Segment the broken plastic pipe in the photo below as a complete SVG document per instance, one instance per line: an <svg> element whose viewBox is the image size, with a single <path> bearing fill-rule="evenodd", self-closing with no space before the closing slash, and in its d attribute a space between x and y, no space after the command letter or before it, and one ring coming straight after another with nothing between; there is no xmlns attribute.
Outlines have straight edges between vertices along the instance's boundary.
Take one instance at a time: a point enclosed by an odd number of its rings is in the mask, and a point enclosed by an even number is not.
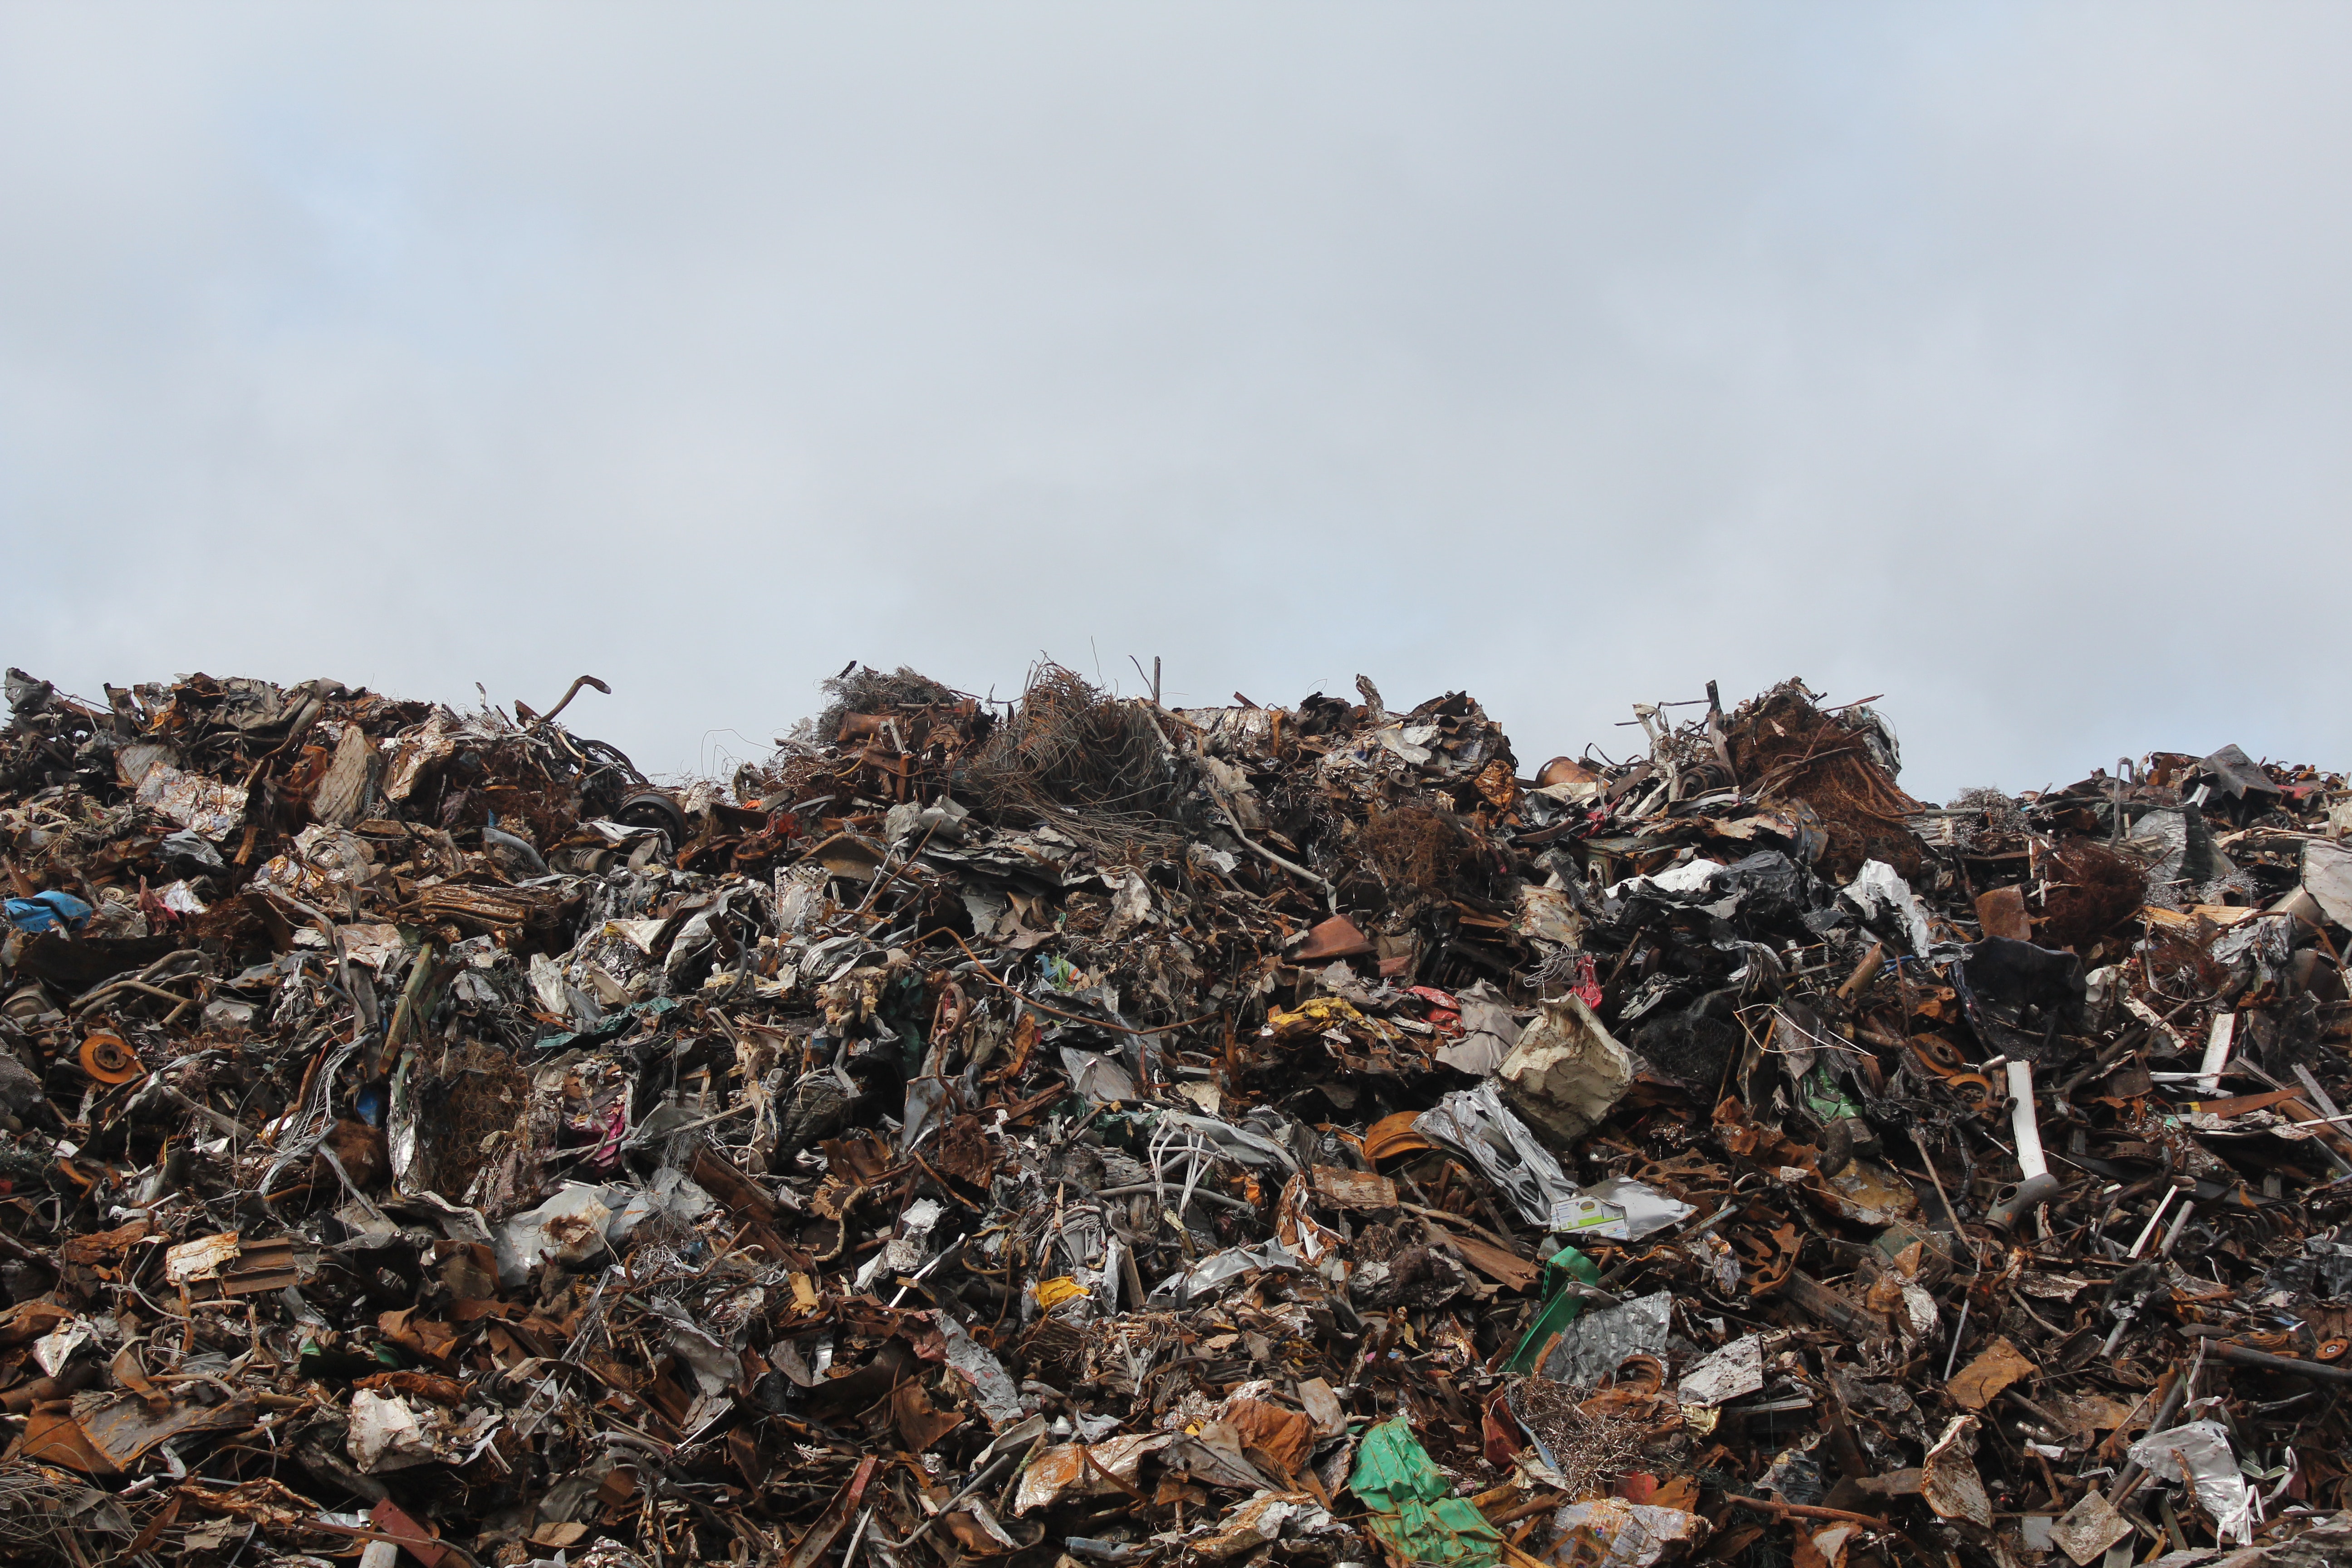
<svg viewBox="0 0 2352 1568"><path fill-rule="evenodd" d="M507 849L516 855L539 876L548 876L549 868L535 847L520 837L499 828L493 825L486 825L480 831L484 842Z"/></svg>
<svg viewBox="0 0 2352 1568"><path fill-rule="evenodd" d="M2221 1072L2230 1058L2233 1042L2235 1014L2229 1012L2216 1012L2212 1017L2209 1037L2200 1068L2199 1087L2206 1095L2219 1092Z"/></svg>
<svg viewBox="0 0 2352 1568"><path fill-rule="evenodd" d="M2017 1147L2017 1158L2021 1175L2028 1180L2047 1174L2048 1167L2042 1146L2033 1099L2031 1063L2011 1059L2006 1064L2011 1102L2012 1129Z"/></svg>
<svg viewBox="0 0 2352 1568"><path fill-rule="evenodd" d="M2179 1194L2179 1188L2168 1187L2150 1215L2141 1232L2126 1255L2126 1258L2137 1258L2154 1233L2158 1225L2171 1203Z"/></svg>
<svg viewBox="0 0 2352 1568"><path fill-rule="evenodd" d="M2063 1183L2050 1173L2041 1142L2034 1103L2030 1063L2011 1059L2005 1063L2011 1099L2012 1129L2022 1181L2000 1188L1987 1215L1987 1223L2002 1229L2013 1228L2021 1216L2060 1192Z"/></svg>

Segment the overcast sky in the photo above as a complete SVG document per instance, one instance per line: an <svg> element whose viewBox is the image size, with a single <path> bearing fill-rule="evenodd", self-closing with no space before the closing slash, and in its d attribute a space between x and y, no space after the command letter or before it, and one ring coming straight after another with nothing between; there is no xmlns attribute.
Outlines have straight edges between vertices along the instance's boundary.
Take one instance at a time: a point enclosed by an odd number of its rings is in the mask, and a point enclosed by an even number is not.
<svg viewBox="0 0 2352 1568"><path fill-rule="evenodd" d="M2340 5L1204 5L0 6L0 658L79 690L184 672L337 679L413 697L550 703L583 670L614 685L565 715L658 772L723 770L823 703L815 683L854 658L1006 697L1042 654L1130 689L1158 654L1171 702L1286 701L1370 674L1393 707L1465 688L1510 730L1523 762L1625 740L1629 703L1805 678L1837 701L1884 692L1916 795L2063 783L2153 747L2352 763L2344 502L2352 476L2352 12Z"/></svg>

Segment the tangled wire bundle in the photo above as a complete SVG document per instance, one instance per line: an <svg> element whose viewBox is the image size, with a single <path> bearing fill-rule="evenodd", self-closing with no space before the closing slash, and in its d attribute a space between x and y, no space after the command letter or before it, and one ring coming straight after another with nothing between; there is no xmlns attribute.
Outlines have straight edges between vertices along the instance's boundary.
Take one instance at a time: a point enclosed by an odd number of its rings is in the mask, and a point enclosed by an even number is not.
<svg viewBox="0 0 2352 1568"><path fill-rule="evenodd" d="M1545 1440L1570 1499L1603 1493L1635 1465L1643 1449L1643 1427L1639 1422L1583 1407L1588 1390L1532 1377L1516 1386L1518 1411L1530 1430Z"/></svg>
<svg viewBox="0 0 2352 1568"><path fill-rule="evenodd" d="M815 735L827 745L840 740L844 721L850 714L883 712L904 708L953 705L959 699L957 693L907 666L889 675L860 665L853 671L821 682L830 700L815 722Z"/></svg>
<svg viewBox="0 0 2352 1568"><path fill-rule="evenodd" d="M109 1495L54 1468L22 1461L0 1465L0 1547L38 1552L47 1560L89 1561L89 1552L81 1544L83 1531L93 1528L110 1533L128 1534L132 1527L120 1506ZM64 1550L67 1540L75 1542L79 1550Z"/></svg>
<svg viewBox="0 0 2352 1568"><path fill-rule="evenodd" d="M1420 804L1407 804L1376 814L1358 834L1354 845L1364 861L1398 902L1424 902L1480 889L1482 869L1478 842L1449 815Z"/></svg>
<svg viewBox="0 0 2352 1568"><path fill-rule="evenodd" d="M1014 717L998 728L966 767L969 784L993 810L1032 815L1097 849L1115 848L1129 858L1157 847L1164 853L1181 838L1176 809L1183 789L1166 742L1143 705L1109 697L1065 667L1046 663L1033 673Z"/></svg>

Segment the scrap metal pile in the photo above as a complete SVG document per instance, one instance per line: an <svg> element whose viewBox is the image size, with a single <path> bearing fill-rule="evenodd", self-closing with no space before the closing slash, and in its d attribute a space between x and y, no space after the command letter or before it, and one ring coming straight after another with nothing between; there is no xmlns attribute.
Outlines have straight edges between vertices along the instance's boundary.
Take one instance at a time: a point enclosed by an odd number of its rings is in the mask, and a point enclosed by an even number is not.
<svg viewBox="0 0 2352 1568"><path fill-rule="evenodd" d="M1789 682L1742 706L1637 707L1637 754L1521 763L1499 727L1461 693L1391 712L1377 693L1194 710L1113 697L1048 666L1013 705L988 705L908 672L845 671L824 714L728 782L656 787L608 745L523 706L464 712L341 687L193 678L79 700L12 670L0 746L0 1559L37 1563L690 1564L1561 1563L1584 1568L2320 1563L2352 1541L2352 1015L2340 963L2352 930L2352 798L2340 776L2218 754L2158 753L2061 791L1926 805L1904 794L1887 721Z"/></svg>

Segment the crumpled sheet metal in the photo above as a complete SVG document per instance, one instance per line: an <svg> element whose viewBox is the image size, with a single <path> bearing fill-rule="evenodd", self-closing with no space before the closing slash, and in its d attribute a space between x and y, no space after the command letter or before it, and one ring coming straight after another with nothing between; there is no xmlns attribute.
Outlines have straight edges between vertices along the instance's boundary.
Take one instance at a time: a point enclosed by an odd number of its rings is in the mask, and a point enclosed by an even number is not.
<svg viewBox="0 0 2352 1568"><path fill-rule="evenodd" d="M1559 1161L1505 1105L1493 1079L1471 1089L1454 1091L1412 1121L1413 1131L1468 1160L1515 1204L1523 1221L1539 1228L1568 1221L1580 1194L1559 1167Z"/></svg>
<svg viewBox="0 0 2352 1568"><path fill-rule="evenodd" d="M1612 1374L1630 1357L1654 1354L1664 1349L1671 1323L1673 1299L1670 1292L1659 1291L1625 1301L1616 1306L1587 1310L1567 1327L1538 1368L1538 1374L1558 1383L1586 1386Z"/></svg>
<svg viewBox="0 0 2352 1568"><path fill-rule="evenodd" d="M1935 938L1926 907L1906 880L1888 865L1874 859L1866 861L1843 891L1867 920L1892 921L1915 955L1927 956L1935 946Z"/></svg>
<svg viewBox="0 0 2352 1568"><path fill-rule="evenodd" d="M235 831L244 820L245 794L211 780L187 774L160 760L147 769L137 788L137 799L183 827L209 839L218 839Z"/></svg>
<svg viewBox="0 0 2352 1568"><path fill-rule="evenodd" d="M1234 1507L1214 1528L1184 1542L1187 1555L1206 1562L1226 1562L1274 1544L1319 1538L1344 1538L1348 1532L1331 1512L1311 1495L1302 1492L1261 1491Z"/></svg>
<svg viewBox="0 0 2352 1568"><path fill-rule="evenodd" d="M1751 1333L1734 1341L1690 1366L1677 1384L1677 1395L1683 1405L1703 1407L1718 1405L1761 1389L1764 1384L1762 1337Z"/></svg>
<svg viewBox="0 0 2352 1568"><path fill-rule="evenodd" d="M1461 998L1460 1017L1463 1031L1461 1038L1435 1051L1434 1059L1443 1065L1473 1077L1483 1078L1496 1073L1517 1045L1523 1032L1507 1006L1481 998L1467 996Z"/></svg>
<svg viewBox="0 0 2352 1568"><path fill-rule="evenodd" d="M220 1401L207 1390L182 1393L155 1402L128 1395L84 1394L74 1397L70 1410L36 1408L24 1431L25 1457L99 1476L126 1474L153 1451L176 1439L211 1432L234 1432L248 1428L256 1414L253 1405L240 1401Z"/></svg>
<svg viewBox="0 0 2352 1568"><path fill-rule="evenodd" d="M945 1341L946 1361L971 1387L980 1409L992 1427L1001 1428L1019 1422L1028 1412L1019 1390L994 1354L977 1343L952 1317L942 1317L940 1327Z"/></svg>
<svg viewBox="0 0 2352 1568"><path fill-rule="evenodd" d="M1215 1147L1227 1157L1250 1166L1273 1166L1293 1171L1297 1168L1296 1157L1288 1147L1261 1130L1209 1116L1183 1110L1162 1110L1155 1116L1156 1126L1189 1133Z"/></svg>
<svg viewBox="0 0 2352 1568"><path fill-rule="evenodd" d="M429 1404L362 1389L352 1395L347 1449L362 1474L373 1475L430 1463L465 1463L490 1442L502 1417L496 1410L476 1409L457 1416Z"/></svg>
<svg viewBox="0 0 2352 1568"><path fill-rule="evenodd" d="M2095 1489L2087 1491L2053 1524L2053 1543L2081 1568L2104 1558L2108 1550L2133 1533L2133 1525Z"/></svg>
<svg viewBox="0 0 2352 1568"><path fill-rule="evenodd" d="M2243 1545L2252 1539L2252 1505L2249 1489L2225 1429L2218 1421L2198 1420L2148 1435L2131 1446L2129 1457L2156 1477L2188 1484L2226 1542Z"/></svg>
<svg viewBox="0 0 2352 1568"><path fill-rule="evenodd" d="M1964 1415L1953 1416L1927 1453L1921 1468L1920 1494L1939 1519L1961 1520L1988 1528L1993 1523L1992 1504L1973 1460L1971 1445L1980 1422L1977 1416Z"/></svg>
<svg viewBox="0 0 2352 1568"><path fill-rule="evenodd" d="M1175 1433L1148 1432L1124 1435L1091 1444L1068 1444L1046 1449L1024 1468L1013 1505L1015 1514L1025 1514L1076 1495L1118 1495L1122 1481L1131 1488L1139 1483L1142 1462L1150 1455L1163 1451L1177 1440Z"/></svg>
<svg viewBox="0 0 2352 1568"><path fill-rule="evenodd" d="M2318 905L2327 920L2340 925L2352 924L2352 847L2326 840L2311 840L2303 846L2301 887Z"/></svg>
<svg viewBox="0 0 2352 1568"><path fill-rule="evenodd" d="M1675 1548L1703 1542L1710 1532L1706 1520L1687 1510L1641 1504L1616 1498L1606 1498L1567 1505L1552 1517L1553 1527L1564 1536L1589 1538L1599 1551L1593 1568L1648 1568Z"/></svg>
<svg viewBox="0 0 2352 1568"><path fill-rule="evenodd" d="M1535 1022L1520 1035L1496 1069L1498 1088L1516 1110L1560 1146L1570 1145L1601 1121L1633 1084L1634 1059L1611 1034L1581 996L1572 993L1542 1007Z"/></svg>
<svg viewBox="0 0 2352 1568"><path fill-rule="evenodd" d="M1202 1258L1192 1267L1171 1275L1150 1289L1150 1304L1158 1307L1172 1306L1197 1297L1215 1295L1218 1285L1255 1270L1295 1270L1301 1267L1299 1259L1278 1241L1269 1241L1257 1246L1228 1248Z"/></svg>

